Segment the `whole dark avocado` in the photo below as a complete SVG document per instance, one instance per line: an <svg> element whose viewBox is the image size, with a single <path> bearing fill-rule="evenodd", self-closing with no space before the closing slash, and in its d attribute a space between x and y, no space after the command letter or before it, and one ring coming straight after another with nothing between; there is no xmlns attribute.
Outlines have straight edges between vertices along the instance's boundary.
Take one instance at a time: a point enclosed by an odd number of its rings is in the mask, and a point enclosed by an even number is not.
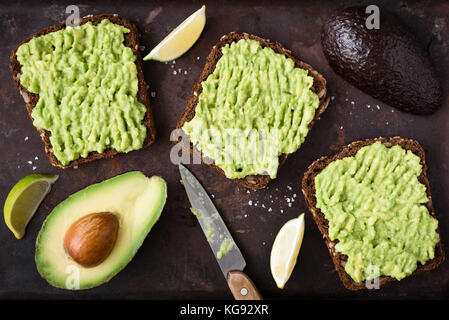
<svg viewBox="0 0 449 320"><path fill-rule="evenodd" d="M370 14L365 12L365 7L350 7L339 12L328 19L324 26L321 39L323 51L330 65L336 72L353 85L372 96L398 109L416 114L431 114L441 105L442 95L442 90L434 69L425 49L418 42L412 34L408 32L407 27L391 14L380 9L380 29L368 29L365 23Z"/></svg>

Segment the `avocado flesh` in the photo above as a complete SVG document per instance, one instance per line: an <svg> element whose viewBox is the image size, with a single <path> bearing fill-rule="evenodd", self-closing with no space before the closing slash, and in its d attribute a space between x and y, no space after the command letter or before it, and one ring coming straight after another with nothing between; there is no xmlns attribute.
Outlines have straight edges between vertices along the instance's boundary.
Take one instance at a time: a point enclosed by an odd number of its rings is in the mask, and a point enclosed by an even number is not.
<svg viewBox="0 0 449 320"><path fill-rule="evenodd" d="M53 286L65 289L86 289L98 286L108 281L126 266L134 256L155 223L158 219L165 204L167 193L166 183L162 178L155 176L148 178L140 172L129 172L96 184L92 185L75 193L55 207L45 221L37 238L35 259L37 268L40 274ZM95 212L112 212L116 214L119 220L119 230L116 242L109 256L97 266L89 268L85 268L73 261L65 251L63 245L64 237L67 230L74 222L86 215ZM75 282L78 277L79 285Z"/></svg>
<svg viewBox="0 0 449 320"><path fill-rule="evenodd" d="M429 114L435 112L441 104L442 96L442 90L434 69L425 49L396 17L384 10L380 9L380 29L369 29L364 25L370 14L365 13L365 7L352 7L343 10L329 18L323 28L321 41L324 54L334 71L353 85L370 95L398 109L416 114Z"/></svg>

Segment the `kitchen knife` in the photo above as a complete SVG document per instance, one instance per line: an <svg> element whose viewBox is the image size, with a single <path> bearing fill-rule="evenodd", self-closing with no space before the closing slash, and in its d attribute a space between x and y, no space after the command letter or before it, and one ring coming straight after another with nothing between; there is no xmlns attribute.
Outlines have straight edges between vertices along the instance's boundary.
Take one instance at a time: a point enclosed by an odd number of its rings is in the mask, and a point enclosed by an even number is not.
<svg viewBox="0 0 449 320"><path fill-rule="evenodd" d="M200 225L206 237L220 267L227 281L229 287L235 299L240 300L262 300L261 296L251 279L242 271L247 264L213 203L204 189L199 182L190 171L180 164L179 169L182 179L183 184L185 188L192 207L191 210L197 217Z"/></svg>

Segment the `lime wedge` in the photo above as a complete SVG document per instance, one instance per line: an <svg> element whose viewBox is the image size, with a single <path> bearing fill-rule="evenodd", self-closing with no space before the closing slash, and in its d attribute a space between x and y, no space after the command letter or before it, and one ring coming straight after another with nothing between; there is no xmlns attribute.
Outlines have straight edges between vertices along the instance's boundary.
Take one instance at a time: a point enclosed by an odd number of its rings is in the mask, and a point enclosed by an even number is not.
<svg viewBox="0 0 449 320"><path fill-rule="evenodd" d="M205 8L204 4L202 7L186 19L158 44L143 60L154 60L164 62L173 60L181 56L190 49L200 36L204 28L206 21Z"/></svg>
<svg viewBox="0 0 449 320"><path fill-rule="evenodd" d="M51 189L51 184L55 182L58 178L58 175L32 174L20 180L11 190L8 195L4 205L4 216L5 222L8 227L14 234L17 239L23 238L27 224L33 216L42 201Z"/></svg>
<svg viewBox="0 0 449 320"><path fill-rule="evenodd" d="M282 289L288 280L295 266L302 242L304 233L304 214L302 214L297 218L290 220L284 224L278 233L274 241L271 252L270 261L270 266L272 275L278 287Z"/></svg>

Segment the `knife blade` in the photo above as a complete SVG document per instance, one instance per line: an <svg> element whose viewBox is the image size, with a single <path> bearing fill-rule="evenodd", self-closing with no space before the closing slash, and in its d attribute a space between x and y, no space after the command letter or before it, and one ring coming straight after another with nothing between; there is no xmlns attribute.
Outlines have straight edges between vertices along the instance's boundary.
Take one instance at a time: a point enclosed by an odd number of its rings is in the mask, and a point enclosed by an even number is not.
<svg viewBox="0 0 449 320"><path fill-rule="evenodd" d="M183 184L192 207L191 210L196 217L201 227L214 254L222 272L227 280L232 293L236 299L261 299L259 292L247 275L243 273L246 263L242 254L212 201L203 187L193 174L181 164L179 164L179 169Z"/></svg>

